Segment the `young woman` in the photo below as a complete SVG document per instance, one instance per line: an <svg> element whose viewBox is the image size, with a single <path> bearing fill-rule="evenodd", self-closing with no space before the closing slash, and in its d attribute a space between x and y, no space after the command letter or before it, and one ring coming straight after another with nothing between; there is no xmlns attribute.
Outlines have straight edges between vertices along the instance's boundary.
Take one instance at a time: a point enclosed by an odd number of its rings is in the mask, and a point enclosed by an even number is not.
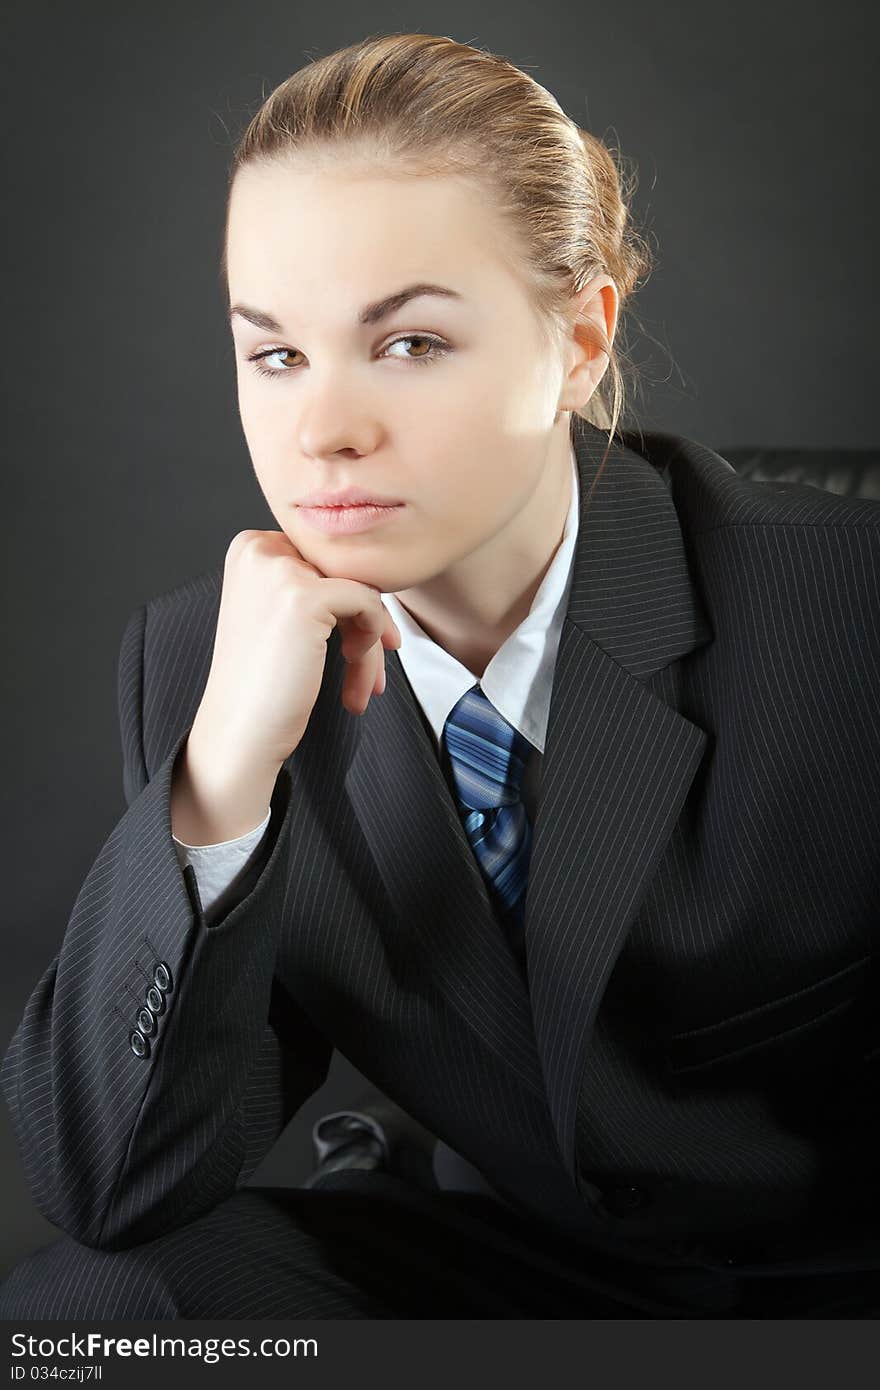
<svg viewBox="0 0 880 1390"><path fill-rule="evenodd" d="M138 608L123 634L118 684L128 806L83 885L58 954L32 995L1 1072L35 1201L66 1234L13 1271L0 1298L5 1317L813 1316L880 1312L880 1147L877 1130L878 991L872 965L880 871L877 599L880 507L811 487L752 483L693 440L617 429L624 405L617 322L647 265L609 150L574 124L545 89L506 61L448 38L398 33L366 40L304 67L269 96L242 136L231 170L224 262L242 422L256 475L280 529L238 533L218 568ZM387 1173L347 1173L314 1190L242 1188L283 1127L325 1077L333 1047L486 1179L486 1194L420 1190Z"/></svg>

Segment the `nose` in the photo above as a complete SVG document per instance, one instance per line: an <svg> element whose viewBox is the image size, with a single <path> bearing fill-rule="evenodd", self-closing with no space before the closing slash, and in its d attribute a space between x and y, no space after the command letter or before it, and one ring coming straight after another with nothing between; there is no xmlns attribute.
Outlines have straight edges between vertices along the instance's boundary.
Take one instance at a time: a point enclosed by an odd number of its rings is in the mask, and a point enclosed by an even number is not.
<svg viewBox="0 0 880 1390"><path fill-rule="evenodd" d="M319 458L341 454L359 456L371 453L376 446L381 435L381 425L369 403L341 379L338 373L332 380L328 377L320 384L311 383L312 387L307 399L300 398L301 409L298 425L298 443L303 456Z"/></svg>

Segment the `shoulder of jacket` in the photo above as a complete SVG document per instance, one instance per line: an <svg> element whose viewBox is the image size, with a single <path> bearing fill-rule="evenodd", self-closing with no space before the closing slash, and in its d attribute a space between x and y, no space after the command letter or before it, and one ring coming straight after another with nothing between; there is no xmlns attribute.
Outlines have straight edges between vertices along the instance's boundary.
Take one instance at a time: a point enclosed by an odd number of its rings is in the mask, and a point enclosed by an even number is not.
<svg viewBox="0 0 880 1390"><path fill-rule="evenodd" d="M148 778L159 767L183 731L192 724L204 690L209 671L222 587L223 563L197 574L146 599L142 606L142 653L140 669L143 756Z"/></svg>
<svg viewBox="0 0 880 1390"><path fill-rule="evenodd" d="M147 598L144 605L149 616L166 615L177 611L184 614L190 608L208 605L218 601L221 593L224 568L222 560L218 565L200 572L181 582Z"/></svg>

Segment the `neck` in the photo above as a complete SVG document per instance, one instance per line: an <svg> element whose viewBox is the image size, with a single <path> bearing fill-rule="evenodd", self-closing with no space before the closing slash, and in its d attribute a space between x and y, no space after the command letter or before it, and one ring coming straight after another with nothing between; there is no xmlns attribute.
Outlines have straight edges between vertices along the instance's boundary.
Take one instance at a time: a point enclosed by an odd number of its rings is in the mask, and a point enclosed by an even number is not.
<svg viewBox="0 0 880 1390"><path fill-rule="evenodd" d="M571 452L566 415L561 417L567 431L554 435L543 474L531 498L508 526L463 560L424 585L396 593L396 597L430 637L480 679L492 657L526 616L560 545L572 494Z"/></svg>

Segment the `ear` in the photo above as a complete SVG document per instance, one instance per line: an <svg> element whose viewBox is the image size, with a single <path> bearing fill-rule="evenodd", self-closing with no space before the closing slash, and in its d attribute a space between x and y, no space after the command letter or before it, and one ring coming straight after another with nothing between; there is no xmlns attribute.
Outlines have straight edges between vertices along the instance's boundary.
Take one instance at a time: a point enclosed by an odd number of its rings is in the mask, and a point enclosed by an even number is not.
<svg viewBox="0 0 880 1390"><path fill-rule="evenodd" d="M593 394L608 366L608 355L598 350L587 326L591 321L606 332L609 342L613 342L619 310L619 295L613 280L605 272L598 272L571 301L571 327L566 345L568 352L568 363L559 402L559 410L574 410L582 408Z"/></svg>

